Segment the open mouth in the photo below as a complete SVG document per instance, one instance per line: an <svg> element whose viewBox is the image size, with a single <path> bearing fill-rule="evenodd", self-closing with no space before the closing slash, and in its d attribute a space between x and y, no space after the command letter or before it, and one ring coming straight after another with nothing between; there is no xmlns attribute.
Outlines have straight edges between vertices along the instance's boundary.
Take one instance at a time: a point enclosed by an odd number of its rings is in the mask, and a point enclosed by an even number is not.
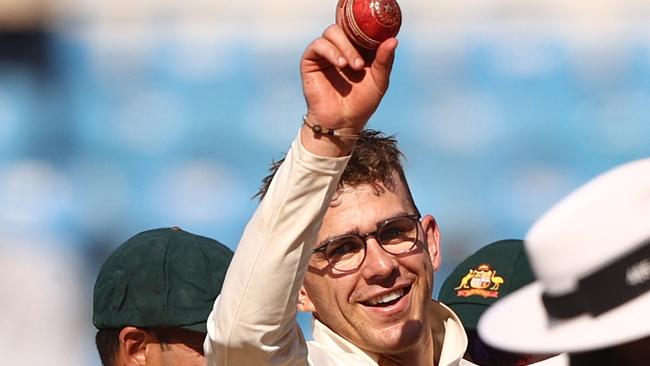
<svg viewBox="0 0 650 366"><path fill-rule="evenodd" d="M401 300L404 296L410 292L412 286L407 286L409 287L400 288L393 291L373 298L362 303L364 306L373 307L388 307L395 304Z"/></svg>

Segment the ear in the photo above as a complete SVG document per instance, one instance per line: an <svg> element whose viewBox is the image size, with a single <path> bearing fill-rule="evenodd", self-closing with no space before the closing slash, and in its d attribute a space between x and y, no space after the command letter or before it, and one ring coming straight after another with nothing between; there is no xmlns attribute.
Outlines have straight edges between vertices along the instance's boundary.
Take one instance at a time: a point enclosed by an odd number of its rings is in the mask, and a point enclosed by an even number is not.
<svg viewBox="0 0 650 366"><path fill-rule="evenodd" d="M433 266L433 270L436 271L440 268L441 259L440 250L440 232L436 220L430 215L426 215L421 221L422 226L424 234L424 241L426 245L431 262Z"/></svg>
<svg viewBox="0 0 650 366"><path fill-rule="evenodd" d="M131 326L127 326L121 330L118 336L119 345L118 354L118 359L120 360L120 364L131 366L145 365L147 360L147 345L153 342L156 342L155 338L148 332L146 330Z"/></svg>
<svg viewBox="0 0 650 366"><path fill-rule="evenodd" d="M314 313L316 311L313 303L306 289L305 289L304 285L302 285L299 291L298 297L297 310L303 312L310 312Z"/></svg>

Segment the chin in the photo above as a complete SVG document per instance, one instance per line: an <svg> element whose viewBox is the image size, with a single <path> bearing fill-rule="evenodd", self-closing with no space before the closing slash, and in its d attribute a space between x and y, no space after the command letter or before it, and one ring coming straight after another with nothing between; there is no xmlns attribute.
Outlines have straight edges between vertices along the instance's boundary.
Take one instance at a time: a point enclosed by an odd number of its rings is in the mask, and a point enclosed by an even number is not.
<svg viewBox="0 0 650 366"><path fill-rule="evenodd" d="M372 334L373 343L369 350L378 353L386 354L399 353L420 346L424 331L423 322L416 320L410 320L398 325L396 325L378 334Z"/></svg>

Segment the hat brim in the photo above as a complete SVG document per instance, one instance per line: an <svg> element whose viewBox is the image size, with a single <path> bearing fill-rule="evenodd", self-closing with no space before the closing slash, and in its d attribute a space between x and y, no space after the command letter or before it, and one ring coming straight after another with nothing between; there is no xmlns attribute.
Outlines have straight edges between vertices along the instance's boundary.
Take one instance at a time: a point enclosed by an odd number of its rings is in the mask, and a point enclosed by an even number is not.
<svg viewBox="0 0 650 366"><path fill-rule="evenodd" d="M495 347L515 352L530 353L550 353L586 351L624 343L641 338L650 334L650 324L647 320L650 307L650 292L597 317L585 315L562 321L556 321L552 326L541 299L543 288L541 282L537 281L514 292L493 305L484 313L478 323L478 332L484 341ZM604 291L603 296L608 296Z"/></svg>

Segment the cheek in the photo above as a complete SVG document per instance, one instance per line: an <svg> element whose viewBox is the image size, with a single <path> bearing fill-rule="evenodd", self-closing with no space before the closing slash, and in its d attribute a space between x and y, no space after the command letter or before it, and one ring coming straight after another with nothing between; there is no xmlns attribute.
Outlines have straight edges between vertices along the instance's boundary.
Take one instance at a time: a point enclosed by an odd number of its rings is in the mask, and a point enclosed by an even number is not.
<svg viewBox="0 0 650 366"><path fill-rule="evenodd" d="M195 359L195 361L194 366L207 366L207 362L206 358L202 355L197 355Z"/></svg>
<svg viewBox="0 0 650 366"><path fill-rule="evenodd" d="M318 313L327 312L331 312L335 309L348 303L351 295L354 289L354 285L352 280L346 276L341 277L334 279L328 276L319 276L308 274L305 278L305 287Z"/></svg>
<svg viewBox="0 0 650 366"><path fill-rule="evenodd" d="M151 343L146 346L146 366L155 366L164 365L164 357L162 349L160 344L155 343Z"/></svg>
<svg viewBox="0 0 650 366"><path fill-rule="evenodd" d="M418 278L418 282L423 283L431 290L433 288L434 278L434 269L427 252L422 252L415 255L401 259L400 263L403 269L417 276Z"/></svg>
<svg viewBox="0 0 650 366"><path fill-rule="evenodd" d="M416 274L420 276L426 275L428 278L433 272L433 265L427 251L422 251L406 257L400 259L400 264L410 272Z"/></svg>
<svg viewBox="0 0 650 366"><path fill-rule="evenodd" d="M204 366L208 364L204 356L190 347L180 344L172 344L167 351L163 352L163 361L160 366L176 366L180 365L187 366Z"/></svg>

